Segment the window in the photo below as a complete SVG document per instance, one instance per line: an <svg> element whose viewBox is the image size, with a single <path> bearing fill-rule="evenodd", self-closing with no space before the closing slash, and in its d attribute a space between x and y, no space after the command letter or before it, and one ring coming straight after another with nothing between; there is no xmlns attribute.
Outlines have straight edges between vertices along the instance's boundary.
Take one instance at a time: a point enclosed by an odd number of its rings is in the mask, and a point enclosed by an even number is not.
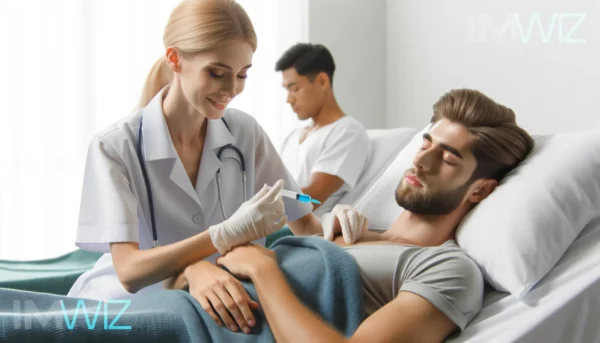
<svg viewBox="0 0 600 343"><path fill-rule="evenodd" d="M3 81L0 85L0 101L2 108L0 127L0 259L25 260L53 257L77 249L74 245L84 164L88 144L93 134L130 113L137 101L145 78L152 64L163 53L162 32L171 10L180 1L170 0L39 0L20 1L0 0L0 41L3 45L0 62L3 67ZM307 40L306 15L306 2L301 0L238 0L250 16L257 32L259 44L244 92L230 104L256 117L278 148L287 133L299 124L286 104L280 76L274 72L275 60L293 43Z"/></svg>

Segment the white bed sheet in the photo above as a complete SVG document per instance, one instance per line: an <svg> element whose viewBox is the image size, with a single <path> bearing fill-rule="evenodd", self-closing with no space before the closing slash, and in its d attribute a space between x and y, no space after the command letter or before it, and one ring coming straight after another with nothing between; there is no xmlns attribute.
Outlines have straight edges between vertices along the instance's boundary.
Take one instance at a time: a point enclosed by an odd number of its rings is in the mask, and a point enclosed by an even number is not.
<svg viewBox="0 0 600 343"><path fill-rule="evenodd" d="M533 342L556 343L600 342L600 217L588 224L558 263L522 301L508 294L491 290L484 298L484 307L463 332L446 339L445 343L480 342Z"/></svg>

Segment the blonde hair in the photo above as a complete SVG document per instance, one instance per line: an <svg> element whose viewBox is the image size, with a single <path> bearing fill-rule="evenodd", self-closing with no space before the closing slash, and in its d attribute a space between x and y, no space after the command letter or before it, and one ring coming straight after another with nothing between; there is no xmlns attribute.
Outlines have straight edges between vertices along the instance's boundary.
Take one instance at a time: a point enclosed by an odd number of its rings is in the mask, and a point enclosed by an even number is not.
<svg viewBox="0 0 600 343"><path fill-rule="evenodd" d="M534 140L526 131L517 125L515 113L509 108L496 102L479 91L467 89L454 89L443 95L433 106L434 114L431 121L435 122L443 118L461 124L467 128L472 139L472 150L477 162L477 166L471 178L473 180L481 178L492 178L499 181L507 173L519 164L530 153L534 146Z"/></svg>
<svg viewBox="0 0 600 343"><path fill-rule="evenodd" d="M218 47L226 41L234 39L241 39L247 41L256 51L257 40L253 25L245 10L233 0L184 0L172 11L165 28L163 36L163 41L165 48L171 47L176 48L179 52L187 55L210 50ZM158 92L172 81L173 73L168 64L165 56L161 56L154 64L145 82L141 97L138 104L138 109L146 106Z"/></svg>

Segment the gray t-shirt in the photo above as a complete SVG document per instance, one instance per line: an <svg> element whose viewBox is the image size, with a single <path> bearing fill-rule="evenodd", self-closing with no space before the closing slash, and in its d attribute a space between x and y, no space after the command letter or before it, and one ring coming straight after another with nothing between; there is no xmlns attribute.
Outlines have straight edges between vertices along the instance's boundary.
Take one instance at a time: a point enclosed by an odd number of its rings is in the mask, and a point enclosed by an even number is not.
<svg viewBox="0 0 600 343"><path fill-rule="evenodd" d="M408 245L386 244L362 244L343 247L356 261L360 270L362 281L366 315L370 315L391 301L402 291L407 291L418 295L426 299L463 330L467 324L482 308L484 284L482 275L478 267L457 245L452 239L440 246L430 247L423 247Z"/></svg>

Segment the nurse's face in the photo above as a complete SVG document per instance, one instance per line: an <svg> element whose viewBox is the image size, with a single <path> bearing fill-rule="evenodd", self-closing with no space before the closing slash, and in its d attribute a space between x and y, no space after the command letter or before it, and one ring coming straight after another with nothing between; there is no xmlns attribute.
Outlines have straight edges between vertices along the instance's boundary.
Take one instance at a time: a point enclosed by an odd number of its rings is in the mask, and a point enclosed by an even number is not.
<svg viewBox="0 0 600 343"><path fill-rule="evenodd" d="M191 55L179 54L181 63L178 77L184 96L192 107L210 119L217 119L223 116L225 109L231 100L243 91L248 70L251 66L253 51L251 44L241 40L229 40L216 49Z"/></svg>

